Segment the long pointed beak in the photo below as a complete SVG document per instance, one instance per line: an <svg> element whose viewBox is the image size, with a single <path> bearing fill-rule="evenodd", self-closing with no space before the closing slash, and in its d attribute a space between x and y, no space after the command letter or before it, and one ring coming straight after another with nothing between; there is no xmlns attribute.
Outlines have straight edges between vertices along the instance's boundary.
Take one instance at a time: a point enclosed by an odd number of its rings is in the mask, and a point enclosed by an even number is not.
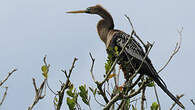
<svg viewBox="0 0 195 110"><path fill-rule="evenodd" d="M77 11L69 11L65 13L86 13L88 11L84 10L79 10Z"/></svg>

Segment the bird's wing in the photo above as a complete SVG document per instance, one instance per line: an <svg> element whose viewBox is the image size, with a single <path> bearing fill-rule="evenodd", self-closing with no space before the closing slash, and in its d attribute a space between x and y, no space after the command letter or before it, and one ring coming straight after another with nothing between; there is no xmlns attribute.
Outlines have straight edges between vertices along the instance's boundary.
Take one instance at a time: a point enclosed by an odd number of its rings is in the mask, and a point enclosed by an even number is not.
<svg viewBox="0 0 195 110"><path fill-rule="evenodd" d="M125 52L133 58L135 58L141 62L143 61L147 66L150 71L151 74L148 74L150 77L154 78L154 77L159 79L166 88L166 85L162 79L160 78L152 64L150 59L148 59L150 58L146 56L146 59L144 60L145 55L146 55L139 43L132 37L127 45L125 49ZM129 37L131 36L123 32L118 32L120 33L116 33L113 38L115 39L112 39L116 42L114 43L121 48L123 48L126 43L127 42ZM146 74L148 73L144 73Z"/></svg>
<svg viewBox="0 0 195 110"><path fill-rule="evenodd" d="M136 41L132 36L129 42L125 48L125 52L134 58L138 59L138 60L142 61L145 55L145 54L142 48L138 42L136 42ZM118 32L120 33L116 33L113 38L115 39L112 39L116 42L114 43L121 48L123 48L126 43L127 42L129 37L131 36L123 32Z"/></svg>

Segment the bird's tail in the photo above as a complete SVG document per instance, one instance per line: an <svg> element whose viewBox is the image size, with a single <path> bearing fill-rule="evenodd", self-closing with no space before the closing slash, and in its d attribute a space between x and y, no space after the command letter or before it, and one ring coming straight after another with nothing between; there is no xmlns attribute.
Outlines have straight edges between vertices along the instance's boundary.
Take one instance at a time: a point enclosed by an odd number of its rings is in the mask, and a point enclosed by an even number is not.
<svg viewBox="0 0 195 110"><path fill-rule="evenodd" d="M163 91L173 100L176 102L174 103L177 103L181 108L185 109L184 105L172 94L162 82L162 79L158 76L160 75L155 75L155 78L152 78Z"/></svg>

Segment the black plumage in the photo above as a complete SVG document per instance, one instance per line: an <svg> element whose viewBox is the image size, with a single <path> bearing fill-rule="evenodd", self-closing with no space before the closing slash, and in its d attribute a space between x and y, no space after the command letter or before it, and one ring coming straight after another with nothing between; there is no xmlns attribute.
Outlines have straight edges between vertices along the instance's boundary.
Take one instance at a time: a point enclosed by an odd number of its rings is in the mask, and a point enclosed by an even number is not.
<svg viewBox="0 0 195 110"><path fill-rule="evenodd" d="M144 74L148 76L153 79L162 90L173 100L179 105L183 108L185 108L184 107L180 101L167 89L166 85L163 80L162 80L153 66L150 59L149 58L143 50L139 43L132 37L131 39L125 48L125 49L119 58L119 60L118 64L121 65L123 71L126 79L128 80L130 74L136 73L134 72L139 68L140 64L141 66L141 67L138 72L139 73L143 75ZM118 49L118 51L121 51L130 36L130 35L127 34L121 31L117 31L119 32L115 33L112 39L108 48L112 48L113 50L116 46ZM114 52L109 51L109 49L107 49L108 53L113 55L114 56L112 60L114 61L117 56L116 55ZM144 59L145 55L146 57L144 61ZM143 64L142 65L141 64L142 62L143 60Z"/></svg>

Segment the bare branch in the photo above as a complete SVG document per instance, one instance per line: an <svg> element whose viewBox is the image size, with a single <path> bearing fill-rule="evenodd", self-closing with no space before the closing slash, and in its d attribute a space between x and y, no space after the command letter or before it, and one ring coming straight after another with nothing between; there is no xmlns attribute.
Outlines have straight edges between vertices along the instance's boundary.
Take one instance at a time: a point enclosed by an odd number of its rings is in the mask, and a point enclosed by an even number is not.
<svg viewBox="0 0 195 110"><path fill-rule="evenodd" d="M144 101L146 100L145 95L146 85L142 90L141 105L141 110L144 110Z"/></svg>
<svg viewBox="0 0 195 110"><path fill-rule="evenodd" d="M13 69L10 73L9 71L7 75L1 82L0 80L0 86L2 86L3 85L5 81L7 81L10 76L16 71L17 71L17 69Z"/></svg>
<svg viewBox="0 0 195 110"><path fill-rule="evenodd" d="M141 74L136 80L129 88L129 90L130 90L136 86L139 81L140 81L143 76L143 74Z"/></svg>
<svg viewBox="0 0 195 110"><path fill-rule="evenodd" d="M179 100L182 96L183 98L184 94L180 94L182 95L175 97ZM170 109L171 110L173 109L176 104L177 103L173 103Z"/></svg>
<svg viewBox="0 0 195 110"><path fill-rule="evenodd" d="M128 20L131 26L133 31L134 31L134 35L141 43L145 48L146 52L147 52L149 46L147 45L145 45L145 44L139 36L137 35L132 22L131 23L130 16L129 18L126 14L125 16Z"/></svg>
<svg viewBox="0 0 195 110"><path fill-rule="evenodd" d="M100 106L104 107L105 105L99 102L96 97L97 96L93 95L95 100Z"/></svg>
<svg viewBox="0 0 195 110"><path fill-rule="evenodd" d="M173 52L166 63L165 64L158 72L159 73L167 66L172 59L178 52L180 49L182 40L182 36L183 26L180 31L179 29L178 31L180 40L179 38L179 40L176 44L175 49L174 48Z"/></svg>
<svg viewBox="0 0 195 110"><path fill-rule="evenodd" d="M47 68L47 75L49 71L50 64L47 64L46 58L47 58L46 54L45 57L43 59L44 64ZM50 91L55 95L56 95L58 94L54 92L54 89L53 91L49 85L48 80L46 80L46 84ZM46 77L45 77L46 79L48 78ZM46 89L46 88L45 87L45 89Z"/></svg>
<svg viewBox="0 0 195 110"><path fill-rule="evenodd" d="M5 87L4 86L5 90L2 100L0 102L0 107L2 105L7 95L8 87Z"/></svg>
<svg viewBox="0 0 195 110"><path fill-rule="evenodd" d="M154 85L154 88L155 94L157 101L157 102L159 106L159 110L161 110L160 102L159 99L156 87L155 83Z"/></svg>
<svg viewBox="0 0 195 110"><path fill-rule="evenodd" d="M130 17L128 17L125 13L125 16L128 20L131 26L133 31L135 31L133 24L130 19Z"/></svg>
<svg viewBox="0 0 195 110"><path fill-rule="evenodd" d="M190 101L191 101L194 106L195 104L195 103L193 99L190 99Z"/></svg>
<svg viewBox="0 0 195 110"><path fill-rule="evenodd" d="M112 104L113 104L117 101L123 98L120 96L123 96L119 93L115 95L106 105L103 109L104 110L108 110Z"/></svg>
<svg viewBox="0 0 195 110"><path fill-rule="evenodd" d="M44 79L44 80L40 86L41 87L37 88L35 79L33 77L32 81L33 79L33 84L35 91L35 95L33 103L28 107L28 110L32 110L34 106L38 103L38 101L44 98L46 94L46 93L45 91L44 95L42 95L44 87L45 87L45 83L47 79Z"/></svg>
<svg viewBox="0 0 195 110"><path fill-rule="evenodd" d="M60 110L61 106L63 102L64 94L65 90L69 87L70 83L70 77L74 67L75 67L75 64L78 59L76 58L74 58L73 62L68 74L67 74L66 70L62 70L62 73L63 71L66 77L67 78L66 83L62 83L61 88L61 90L57 92L59 93L57 94L59 98L57 105L57 106L56 110Z"/></svg>
<svg viewBox="0 0 195 110"><path fill-rule="evenodd" d="M96 83L96 81L93 73L93 69L95 61L95 58L93 58L91 53L89 53L90 57L92 61L92 63L90 71L93 81Z"/></svg>
<svg viewBox="0 0 195 110"><path fill-rule="evenodd" d="M144 86L146 81L144 80L141 85L137 91L130 93L132 94L126 95L124 96L123 94L119 93L114 96L106 105L103 109L104 110L108 110L112 104L113 104L117 101L123 99L128 99L133 97L140 93L143 88L144 87L146 86Z"/></svg>
<svg viewBox="0 0 195 110"><path fill-rule="evenodd" d="M145 87L146 81L144 81L146 80L142 81L142 83L137 91L134 92L128 95L123 97L125 99L131 98L140 93L143 88Z"/></svg>
<svg viewBox="0 0 195 110"><path fill-rule="evenodd" d="M55 95L56 95L58 94L54 92L54 89L53 91L49 85L48 80L46 82L47 86L51 92Z"/></svg>
<svg viewBox="0 0 195 110"><path fill-rule="evenodd" d="M51 64L47 64L46 59L47 56L45 54L45 57L43 59L44 64L46 65L48 69L49 69L50 65ZM49 71L49 70L48 70L48 71Z"/></svg>

